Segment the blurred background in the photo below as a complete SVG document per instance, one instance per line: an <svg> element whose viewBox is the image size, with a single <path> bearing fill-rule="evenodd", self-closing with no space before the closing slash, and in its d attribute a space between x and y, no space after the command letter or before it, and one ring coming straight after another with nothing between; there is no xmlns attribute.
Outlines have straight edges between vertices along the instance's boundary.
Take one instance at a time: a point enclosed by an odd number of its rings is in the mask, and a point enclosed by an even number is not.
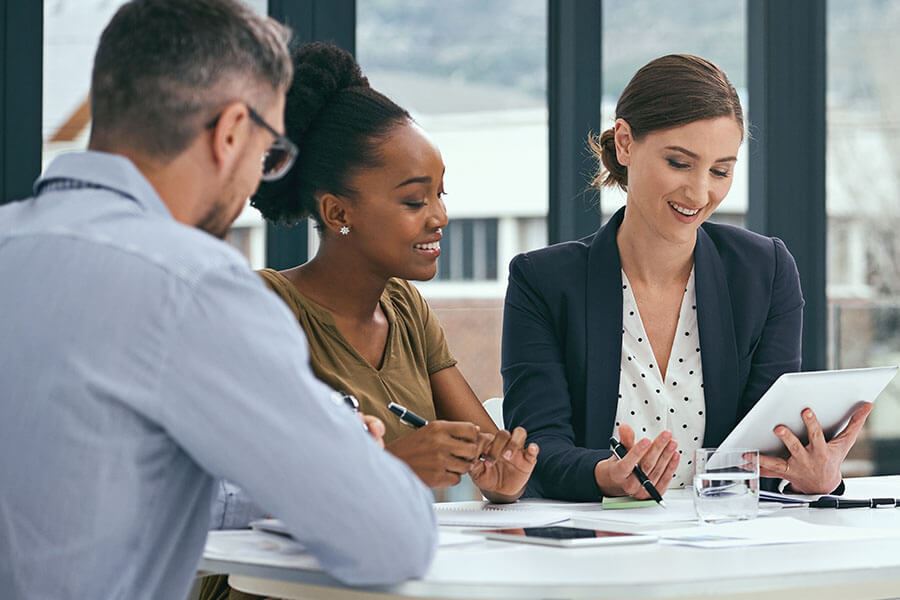
<svg viewBox="0 0 900 600"><path fill-rule="evenodd" d="M714 219L783 237L799 260L807 300L804 369L843 368L900 364L900 78L896 78L900 0L686 0L678 3L662 0L333 0L254 0L247 4L292 24L302 39L331 39L353 50L373 85L411 111L440 147L447 167L446 190L451 223L446 230L437 279L417 285L439 315L461 369L482 400L503 395L499 367L501 321L508 261L518 253L592 232L625 201L620 192L585 193L592 167L583 150L589 131L598 132L612 123L617 97L633 73L653 57L675 52L695 53L715 61L728 73L743 100L751 139L742 146L733 188ZM100 32L121 2L117 0L30 0L41 12L5 1L4 77L6 82L3 201L14 198L11 181L21 147L20 113L10 113L19 100L9 97L13 77L42 79L25 108L27 122L40 122L42 166L60 152L85 147L90 126L88 98L91 62ZM298 265L315 251L316 236L305 224L291 230L269 227L249 205L228 237L254 267ZM862 439L847 464L848 474L900 473L900 378L880 398ZM772 126L784 113L800 126L777 137ZM467 498L472 491L464 485L445 497Z"/></svg>

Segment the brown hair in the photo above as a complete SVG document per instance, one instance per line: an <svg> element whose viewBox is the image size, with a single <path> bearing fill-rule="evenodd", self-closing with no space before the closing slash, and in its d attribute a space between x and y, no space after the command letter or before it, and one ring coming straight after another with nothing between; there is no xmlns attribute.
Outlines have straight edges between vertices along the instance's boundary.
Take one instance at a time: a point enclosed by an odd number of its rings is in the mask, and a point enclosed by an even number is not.
<svg viewBox="0 0 900 600"><path fill-rule="evenodd" d="M686 54L672 54L655 59L639 69L624 89L617 103L615 117L623 119L630 125L634 139L638 140L647 133L679 126L700 120L721 117L733 117L739 125L743 135L743 112L737 92L723 71L713 63L700 57ZM591 185L597 187L616 185L627 191L628 177L627 168L618 162L614 140L614 131L611 127L598 136L590 135L587 144L601 165Z"/></svg>

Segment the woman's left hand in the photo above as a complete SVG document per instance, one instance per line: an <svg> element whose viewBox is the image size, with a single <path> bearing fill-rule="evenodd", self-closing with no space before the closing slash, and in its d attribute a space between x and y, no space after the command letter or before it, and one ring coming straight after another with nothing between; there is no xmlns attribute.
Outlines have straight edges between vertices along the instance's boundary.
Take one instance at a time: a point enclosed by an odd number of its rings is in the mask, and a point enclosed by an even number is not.
<svg viewBox="0 0 900 600"><path fill-rule="evenodd" d="M527 434L524 428L516 427L512 433L502 430L494 434L491 440L485 440L485 446L482 452L483 460L476 462L469 473L473 481L491 502L513 502L520 497L534 468L539 450L537 444L532 443L525 447Z"/></svg>
<svg viewBox="0 0 900 600"><path fill-rule="evenodd" d="M802 410L802 417L808 432L809 442L805 447L792 431L783 425L777 426L774 431L791 453L787 459L760 455L760 474L764 477L776 477L789 481L792 492L803 494L828 494L837 488L842 480L840 467L860 433L865 422L873 407L872 403L865 403L855 411L845 429L830 441L826 442L822 428L813 411L809 408Z"/></svg>

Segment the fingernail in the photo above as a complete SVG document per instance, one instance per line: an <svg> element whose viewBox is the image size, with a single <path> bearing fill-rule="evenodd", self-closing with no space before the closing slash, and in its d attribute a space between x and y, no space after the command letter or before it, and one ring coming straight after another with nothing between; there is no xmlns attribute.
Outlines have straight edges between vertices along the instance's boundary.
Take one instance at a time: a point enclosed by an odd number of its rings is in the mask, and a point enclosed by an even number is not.
<svg viewBox="0 0 900 600"><path fill-rule="evenodd" d="M512 457L512 451L510 450L508 450L503 453L503 458L507 460L510 460Z"/></svg>
<svg viewBox="0 0 900 600"><path fill-rule="evenodd" d="M806 409L803 413L803 417L807 419L808 420L812 418L812 411L808 409Z"/></svg>

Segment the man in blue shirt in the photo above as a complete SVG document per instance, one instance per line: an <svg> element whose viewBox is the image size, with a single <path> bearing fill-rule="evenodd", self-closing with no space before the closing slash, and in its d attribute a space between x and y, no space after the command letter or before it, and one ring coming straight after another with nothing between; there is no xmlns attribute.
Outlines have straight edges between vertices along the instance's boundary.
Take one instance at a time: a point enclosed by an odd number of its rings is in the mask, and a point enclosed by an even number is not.
<svg viewBox="0 0 900 600"><path fill-rule="evenodd" d="M289 168L296 149L282 136L284 92L292 76L284 29L232 0L134 0L121 7L102 35L92 77L93 127L89 151L59 156L35 184L35 197L0 208L0 594L5 598L184 598L189 587L205 540L217 478L237 482L267 511L280 517L329 574L350 584L385 584L423 575L433 555L437 534L428 491L404 464L381 451L350 411L331 402L331 391L311 374L305 338L281 300L269 292L239 254L220 240L262 177L277 178Z"/></svg>

